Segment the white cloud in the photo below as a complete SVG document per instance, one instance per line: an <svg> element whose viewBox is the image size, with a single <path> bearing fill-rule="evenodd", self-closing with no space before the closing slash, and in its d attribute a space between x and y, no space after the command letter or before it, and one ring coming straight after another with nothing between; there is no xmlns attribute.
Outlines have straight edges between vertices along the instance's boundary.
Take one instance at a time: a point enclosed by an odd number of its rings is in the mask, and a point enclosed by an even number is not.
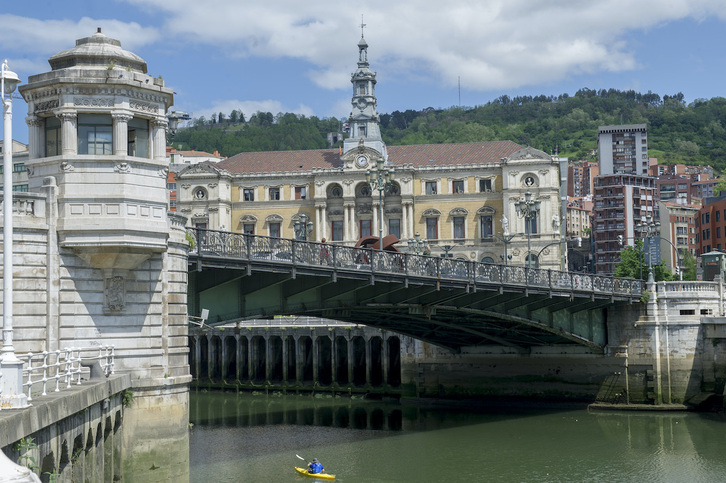
<svg viewBox="0 0 726 483"><path fill-rule="evenodd" d="M371 62L376 69L395 69L399 76L428 77L445 86L454 86L461 77L462 87L477 90L512 88L557 80L583 72L634 70L639 65L635 55L622 40L629 31L649 29L682 18L726 17L725 0L640 0L602 0L596 3L577 0L557 0L542 2L527 0L489 0L485 2L425 0L396 2L372 0L362 5ZM185 41L214 45L231 57L250 56L299 58L318 66L307 73L316 84L327 89L345 87L349 79L340 73L350 71L351 39L361 21L358 12L333 0L323 0L302 4L296 0L277 0L273 2L246 2L215 0L200 2L196 0L125 0L131 4L163 12L167 23L165 30Z"/></svg>
<svg viewBox="0 0 726 483"><path fill-rule="evenodd" d="M78 20L42 20L34 18L8 14L0 14L0 47L0 51L5 50L20 51L32 56L44 56L45 61L48 56L60 51L74 46L71 39L75 39L87 37L95 33L100 26L105 35L118 39L124 39L122 45L126 50L134 50L158 40L160 36L156 28L144 27L135 22L126 22L110 19L95 19L84 17Z"/></svg>

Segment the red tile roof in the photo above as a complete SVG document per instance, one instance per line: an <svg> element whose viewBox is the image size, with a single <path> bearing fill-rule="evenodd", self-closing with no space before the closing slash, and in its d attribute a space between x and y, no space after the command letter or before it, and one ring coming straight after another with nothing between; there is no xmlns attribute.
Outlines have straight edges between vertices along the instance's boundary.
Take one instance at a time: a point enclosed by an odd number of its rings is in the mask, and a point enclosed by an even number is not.
<svg viewBox="0 0 726 483"><path fill-rule="evenodd" d="M388 146L389 160L396 166L411 164L416 167L485 164L500 162L502 158L510 156L524 147L510 141L493 141L476 143ZM243 152L218 163L217 167L233 173L252 173L275 172L308 171L314 168L339 168L341 165L339 148L320 150L254 152Z"/></svg>

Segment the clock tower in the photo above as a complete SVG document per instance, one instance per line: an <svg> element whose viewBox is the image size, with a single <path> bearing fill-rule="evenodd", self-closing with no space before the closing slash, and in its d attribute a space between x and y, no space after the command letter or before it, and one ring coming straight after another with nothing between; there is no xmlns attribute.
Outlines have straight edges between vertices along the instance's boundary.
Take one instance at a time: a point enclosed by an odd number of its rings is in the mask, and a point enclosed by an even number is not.
<svg viewBox="0 0 726 483"><path fill-rule="evenodd" d="M351 81L353 85L352 110L349 118L350 136L344 141L343 156L344 160L352 160L355 167L359 169L365 169L382 157L387 162L387 152L380 133L379 118L376 108L377 103L375 95L376 74L370 70L367 55L368 44L361 33L361 38L358 43L359 55L356 71L352 74Z"/></svg>

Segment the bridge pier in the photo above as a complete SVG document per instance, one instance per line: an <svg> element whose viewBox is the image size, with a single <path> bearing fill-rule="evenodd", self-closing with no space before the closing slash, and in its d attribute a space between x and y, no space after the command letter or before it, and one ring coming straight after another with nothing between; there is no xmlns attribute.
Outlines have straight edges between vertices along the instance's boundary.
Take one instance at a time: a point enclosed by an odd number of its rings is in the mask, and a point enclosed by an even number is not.
<svg viewBox="0 0 726 483"><path fill-rule="evenodd" d="M301 391L306 392L319 391L357 393L399 394L401 380L400 335L368 327L342 327L253 327L234 329L192 329L190 335L191 366L195 385L224 389ZM256 368L264 368L263 375Z"/></svg>

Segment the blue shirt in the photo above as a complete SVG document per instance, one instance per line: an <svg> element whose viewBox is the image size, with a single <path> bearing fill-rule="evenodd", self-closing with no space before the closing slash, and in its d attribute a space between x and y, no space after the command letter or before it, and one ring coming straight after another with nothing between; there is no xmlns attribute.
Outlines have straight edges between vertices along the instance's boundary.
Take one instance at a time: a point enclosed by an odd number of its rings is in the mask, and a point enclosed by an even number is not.
<svg viewBox="0 0 726 483"><path fill-rule="evenodd" d="M309 466L309 473L314 474L321 473L324 469L323 465L318 462L319 463L311 463L307 466Z"/></svg>

